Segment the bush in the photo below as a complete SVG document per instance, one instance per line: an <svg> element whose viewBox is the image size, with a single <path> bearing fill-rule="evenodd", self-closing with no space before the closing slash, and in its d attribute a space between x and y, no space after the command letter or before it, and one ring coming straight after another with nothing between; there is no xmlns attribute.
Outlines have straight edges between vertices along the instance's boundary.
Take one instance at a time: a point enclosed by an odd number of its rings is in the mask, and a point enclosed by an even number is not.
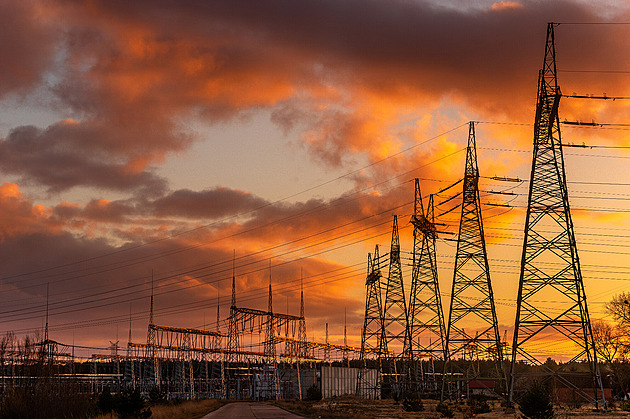
<svg viewBox="0 0 630 419"><path fill-rule="evenodd" d="M42 419L90 417L96 413L96 404L88 395L78 394L78 388L72 384L61 384L45 381L32 385L17 388L9 389L0 396L0 419L12 419L17 418Z"/></svg>
<svg viewBox="0 0 630 419"><path fill-rule="evenodd" d="M146 407L145 401L138 390L126 389L117 395L115 399L115 406L114 411L118 414L120 418L146 418L150 417L152 413L150 409Z"/></svg>
<svg viewBox="0 0 630 419"><path fill-rule="evenodd" d="M115 399L111 392L109 388L105 388L103 392L99 396L97 400L97 406L100 412L104 414L110 413L114 410L115 406Z"/></svg>
<svg viewBox="0 0 630 419"><path fill-rule="evenodd" d="M491 408L488 402L487 397L478 395L474 395L468 400L468 404L473 415L478 414L491 412Z"/></svg>
<svg viewBox="0 0 630 419"><path fill-rule="evenodd" d="M415 393L410 392L404 395L403 400L402 406L405 411L414 411L412 412L424 411L424 405L421 398Z"/></svg>
<svg viewBox="0 0 630 419"><path fill-rule="evenodd" d="M314 384L312 386L307 389L307 400L315 401L323 399L322 398L322 393L320 389Z"/></svg>
<svg viewBox="0 0 630 419"><path fill-rule="evenodd" d="M550 399L549 394L545 386L537 381L534 381L529 387L525 394L519 399L519 407L522 414L526 417L532 419L549 419L554 417L553 406Z"/></svg>
<svg viewBox="0 0 630 419"><path fill-rule="evenodd" d="M167 402L167 395L165 391L161 391L158 386L154 386L149 392L148 396L149 398L149 404L153 406L154 405L166 404Z"/></svg>
<svg viewBox="0 0 630 419"><path fill-rule="evenodd" d="M444 403L445 402L441 402L437 404L436 408L436 412L440 413L442 418L443 417L452 418L454 417L454 413L448 404Z"/></svg>

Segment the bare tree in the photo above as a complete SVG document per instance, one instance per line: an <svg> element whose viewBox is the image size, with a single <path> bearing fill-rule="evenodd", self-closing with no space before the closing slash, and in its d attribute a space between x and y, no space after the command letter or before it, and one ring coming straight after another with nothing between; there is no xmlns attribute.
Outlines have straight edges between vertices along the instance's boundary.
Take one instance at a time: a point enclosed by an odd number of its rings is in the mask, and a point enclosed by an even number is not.
<svg viewBox="0 0 630 419"><path fill-rule="evenodd" d="M607 322L599 320L592 323L592 329L594 341L597 352L605 362L611 363L625 354L626 340L625 336L618 327L616 327Z"/></svg>
<svg viewBox="0 0 630 419"><path fill-rule="evenodd" d="M613 318L617 323L619 327L624 329L630 327L630 292L623 292L619 294L614 296L610 302L606 304L605 308L607 312L613 316Z"/></svg>

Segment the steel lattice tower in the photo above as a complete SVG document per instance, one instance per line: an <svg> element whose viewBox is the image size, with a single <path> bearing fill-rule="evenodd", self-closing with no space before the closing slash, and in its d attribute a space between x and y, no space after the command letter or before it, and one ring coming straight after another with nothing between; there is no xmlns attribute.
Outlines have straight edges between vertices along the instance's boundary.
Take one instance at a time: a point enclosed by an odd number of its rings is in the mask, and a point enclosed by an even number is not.
<svg viewBox="0 0 630 419"><path fill-rule="evenodd" d="M233 260L232 294L231 297L230 314L228 326L228 335L227 350L225 356L225 362L239 362L239 358L236 353L239 349L239 333L236 322L236 298L235 275L235 269L234 258Z"/></svg>
<svg viewBox="0 0 630 419"><path fill-rule="evenodd" d="M401 390L396 384L400 384L397 360L403 361L401 374L407 375L408 371L404 371L407 367L405 362L408 355L409 326L408 315L403 282L397 216L393 215L392 234L389 264L389 273L385 287L385 298L383 306L383 350L393 350L395 346L399 353L389 356L388 374L384 376L384 383L396 385L395 391Z"/></svg>
<svg viewBox="0 0 630 419"><path fill-rule="evenodd" d="M307 339L306 325L305 318L304 304L303 281L303 276L301 271L301 281L300 304L300 318L298 326L298 339L301 343L298 347L298 357L306 358L308 354L308 349L305 343ZM299 363L299 359L297 362Z"/></svg>
<svg viewBox="0 0 630 419"><path fill-rule="evenodd" d="M154 323L154 285L153 270L152 273L151 284L150 315L147 336L147 346L148 352L145 357L151 360L149 371L149 380L153 380L153 387L159 388L161 384L160 371L160 365L159 360L156 356L156 334L153 327Z"/></svg>
<svg viewBox="0 0 630 419"><path fill-rule="evenodd" d="M272 296L271 273L271 261L270 259L269 274L269 284L268 307L267 321L266 323L265 334L264 353L268 361L267 367L269 372L270 378L269 382L271 397L278 400L280 396L280 389L278 371L275 334L275 325L273 311Z"/></svg>
<svg viewBox="0 0 630 419"><path fill-rule="evenodd" d="M412 381L420 383L423 390L437 390L432 362L429 363L429 376L421 377L422 367L416 364L422 361L423 357L446 359L444 338L445 334L445 327L441 299L438 282L437 262L435 246L436 236L432 194L429 198L426 215L424 211L420 188L419 180L415 178L414 214L411 219L414 229L414 242L411 289L409 308L409 341Z"/></svg>
<svg viewBox="0 0 630 419"><path fill-rule="evenodd" d="M458 358L495 360L498 368L501 372L502 352L485 243L478 184L479 176L477 160L474 122L470 122L462 198L462 207L451 297L449 317L446 336L447 356L444 368L444 385L453 369L453 361ZM479 375L480 371L469 368L466 372L469 379ZM467 333L464 327L474 330L474 334Z"/></svg>
<svg viewBox="0 0 630 419"><path fill-rule="evenodd" d="M358 397L375 399L380 397L380 389L378 385L374 386L366 379L365 375L367 371L367 363L366 352L377 351L379 368L380 371L380 362L382 343L382 335L383 327L382 320L381 287L381 275L379 249L377 244L373 255L368 254L368 262L366 284L366 299L364 320L364 324L362 330L362 336L360 358L360 367L358 373L356 394Z"/></svg>
<svg viewBox="0 0 630 419"><path fill-rule="evenodd" d="M574 350L571 360L556 368L546 364L542 368L547 379L554 377L559 383L570 386L585 399L598 403L597 389L603 391L593 338L569 205L559 125L558 108L561 94L557 81L554 38L554 23L548 23L543 68L539 75L538 94L534 130L534 144L527 213L525 227L511 364L509 401L514 402L515 388L519 387L518 379L519 373L515 367L518 359L534 364L542 364L536 357L536 350L541 351L540 343L554 335L567 343L572 342L574 348L562 348L569 355ZM593 395L587 395L575 382L575 377L570 380L563 376L565 366L579 360L587 360L592 378ZM548 308L544 301L556 301L553 308ZM537 350L530 345L540 338Z"/></svg>

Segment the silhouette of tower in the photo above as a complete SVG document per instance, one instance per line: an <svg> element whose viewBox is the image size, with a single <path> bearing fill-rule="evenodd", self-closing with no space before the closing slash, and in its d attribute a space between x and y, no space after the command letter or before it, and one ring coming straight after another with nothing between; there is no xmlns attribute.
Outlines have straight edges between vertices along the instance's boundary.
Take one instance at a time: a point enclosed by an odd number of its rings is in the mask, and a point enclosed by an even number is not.
<svg viewBox="0 0 630 419"><path fill-rule="evenodd" d="M273 312L272 297L271 272L271 259L269 262L269 284L268 307L266 326L265 333L264 353L268 360L267 368L270 397L276 400L280 398L280 392L279 377L277 368L276 345L275 332L276 324Z"/></svg>
<svg viewBox="0 0 630 419"><path fill-rule="evenodd" d="M306 343L307 337L305 317L304 304L303 279L303 275L301 270L301 282L300 305L300 318L298 326L298 341L300 342L298 352L298 357L306 358L308 349Z"/></svg>
<svg viewBox="0 0 630 419"><path fill-rule="evenodd" d="M538 94L534 130L534 145L527 214L525 225L511 364L509 401L513 402L520 386L519 378L522 374L515 368L517 360L542 365L538 357L548 358L544 347L555 347L571 358L560 365L543 364L542 369L548 379L553 378L555 382L571 388L584 399L598 404L599 397L605 403L585 294L569 205L560 134L558 110L561 93L557 81L554 38L554 23L548 23L543 70L539 73ZM589 367L588 381L592 381L593 394L583 391L584 385L579 383L574 371L568 380L566 368L578 360L585 360ZM555 301L552 308L546 301Z"/></svg>
<svg viewBox="0 0 630 419"><path fill-rule="evenodd" d="M462 198L462 208L454 271L448 324L446 338L447 353L444 372L443 392L452 377L454 359L483 359L497 361L497 375L502 376L502 350L490 277L485 242L478 186L479 174L477 160L474 122L470 122ZM468 379L479 376L480 372L475 363L469 363L464 373ZM474 334L467 333L464 327L474 330Z"/></svg>
<svg viewBox="0 0 630 419"><path fill-rule="evenodd" d="M157 341L156 340L156 332L154 328L154 280L153 271L152 269L151 286L150 309L150 315L147 336L147 349L148 353L146 357L151 360L149 367L149 372L148 377L154 387L159 388L161 384L160 371L160 365L159 360L156 354Z"/></svg>
<svg viewBox="0 0 630 419"><path fill-rule="evenodd" d="M446 359L444 338L445 334L445 327L441 299L438 282L437 263L435 246L436 236L436 228L434 219L433 196L429 197L426 215L424 211L419 181L415 178L415 188L414 211L411 221L414 227L414 240L412 276L409 310L409 342L411 366L411 382L416 383L416 387L424 391L438 391L433 368L433 362L428 363L427 375L423 378L421 372L425 371L420 364L423 358L427 358L431 361L435 358Z"/></svg>
<svg viewBox="0 0 630 419"><path fill-rule="evenodd" d="M379 250L378 244L376 245L374 254L368 254L368 260L366 284L366 297L364 323L362 330L362 334L360 358L360 367L358 373L356 395L362 398L369 398L373 399L380 398L380 373L383 325L381 297L381 272ZM367 374L368 362L367 354L376 354L376 359L378 368L375 382L371 381Z"/></svg>
<svg viewBox="0 0 630 419"><path fill-rule="evenodd" d="M399 371L404 374L406 381L408 351L409 329L408 315L404 290L400 252L397 216L393 216L392 235L389 266L389 274L385 288L385 298L383 306L383 349L395 352L387 356L387 374L383 374L383 381L384 391L400 392L403 379Z"/></svg>
<svg viewBox="0 0 630 419"><path fill-rule="evenodd" d="M235 274L235 254L234 252L233 263L232 292L230 310L230 315L228 325L228 335L227 350L224 358L226 362L238 362L239 358L237 352L239 349L239 334L236 322L236 308L237 310L236 301Z"/></svg>

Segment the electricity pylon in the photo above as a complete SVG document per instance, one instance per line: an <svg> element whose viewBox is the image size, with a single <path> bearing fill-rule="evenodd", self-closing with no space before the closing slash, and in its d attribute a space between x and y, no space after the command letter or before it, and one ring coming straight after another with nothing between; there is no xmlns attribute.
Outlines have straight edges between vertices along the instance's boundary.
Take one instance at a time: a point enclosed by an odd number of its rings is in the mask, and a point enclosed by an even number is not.
<svg viewBox="0 0 630 419"><path fill-rule="evenodd" d="M539 73L538 94L534 130L534 148L521 265L511 364L509 401L513 403L520 384L518 379L522 374L517 371L516 364L519 360L538 365L548 380L553 378L556 384L570 387L586 400L594 402L597 408L599 399L605 403L592 332L569 205L559 125L558 107L561 94L557 81L554 38L554 23L548 23L543 70ZM573 371L571 380L565 376L566 368L582 360L587 362L593 391L592 396L583 390L585 386L577 381ZM546 352L545 347L554 347L571 358L559 366L554 363L541 363L540 359L546 359L551 353ZM552 308L547 301L554 301Z"/></svg>
<svg viewBox="0 0 630 419"><path fill-rule="evenodd" d="M307 339L305 317L304 304L303 277L301 272L301 277L300 308L300 318L298 328L298 340L301 342L298 348L298 356L304 358L308 355L308 349L305 343ZM297 362L299 363L299 359Z"/></svg>
<svg viewBox="0 0 630 419"><path fill-rule="evenodd" d="M157 343L155 330L152 326L154 325L154 281L153 272L152 270L151 285L150 314L147 335L147 351L146 358L151 360L148 366L148 380L152 382L152 386L159 389L161 385L160 366L159 358L156 355L156 351Z"/></svg>
<svg viewBox="0 0 630 419"><path fill-rule="evenodd" d="M397 349L399 354L388 356L388 372L384 377L383 383L386 391L400 392L403 381L407 379L407 365L409 330L408 315L405 296L400 255L400 245L397 218L394 214L392 229L389 269L389 273L385 287L385 298L383 306L383 349L388 350Z"/></svg>
<svg viewBox="0 0 630 419"><path fill-rule="evenodd" d="M271 259L269 265L269 284L268 307L268 311L265 332L265 338L264 353L267 358L268 363L267 368L269 377L270 397L276 400L280 399L280 388L278 370L275 335L275 324L273 312L271 276Z"/></svg>
<svg viewBox="0 0 630 419"><path fill-rule="evenodd" d="M374 254L368 254L368 262L366 284L366 298L364 322L362 330L362 336L360 358L360 367L358 372L356 393L357 397L375 399L380 398L380 375L383 325L381 297L381 276L379 248L376 244ZM376 383L370 381L367 376L367 353L376 353L378 364Z"/></svg>
<svg viewBox="0 0 630 419"><path fill-rule="evenodd" d="M444 338L445 334L445 327L439 286L435 245L436 237L436 230L433 205L433 194L429 198L427 209L425 214L420 189L419 180L415 178L415 188L414 211L411 221L414 227L414 243L411 288L408 319L409 319L409 347L411 382L416 383L417 389L425 392L438 391L433 360L437 358L446 359ZM429 358L427 374L423 377L422 358Z"/></svg>
<svg viewBox="0 0 630 419"><path fill-rule="evenodd" d="M446 336L447 356L444 366L443 397L445 389L452 380L452 374L455 360L460 358L469 361L464 372L467 379L481 376L479 364L470 361L484 359L496 362L497 374L502 377L502 350L490 276L484 234L478 185L479 175L477 160L474 122L470 122L463 188L462 207L451 297L449 317ZM466 332L465 327L472 332ZM483 374L490 374L485 370ZM448 388L449 394L452 389Z"/></svg>

